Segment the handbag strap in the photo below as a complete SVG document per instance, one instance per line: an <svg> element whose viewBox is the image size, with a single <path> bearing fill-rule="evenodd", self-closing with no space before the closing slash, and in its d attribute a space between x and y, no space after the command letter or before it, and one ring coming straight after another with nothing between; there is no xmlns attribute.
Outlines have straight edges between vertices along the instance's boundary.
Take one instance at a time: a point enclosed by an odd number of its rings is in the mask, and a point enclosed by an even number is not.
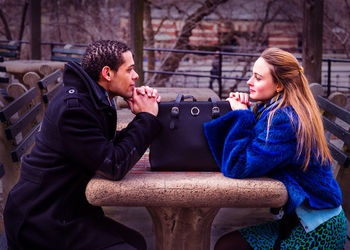
<svg viewBox="0 0 350 250"><path fill-rule="evenodd" d="M170 128L171 130L175 129L175 120L178 119L180 110L179 107L179 103L180 105L181 100L184 100L184 95L182 94L178 94L176 98L174 106L171 108L170 117L171 117L170 124Z"/></svg>
<svg viewBox="0 0 350 250"><path fill-rule="evenodd" d="M215 119L219 117L220 115L220 109L217 104L216 98L212 97L211 97L207 100L212 103L213 107L212 105L212 119Z"/></svg>
<svg viewBox="0 0 350 250"><path fill-rule="evenodd" d="M187 99L192 99L193 102L195 102L197 101L195 97L191 95L186 95L186 96L182 94L178 94L176 98L174 106L172 107L170 117L171 115L170 128L171 130L175 129L175 120L178 119L180 111L179 106L181 101L183 101Z"/></svg>

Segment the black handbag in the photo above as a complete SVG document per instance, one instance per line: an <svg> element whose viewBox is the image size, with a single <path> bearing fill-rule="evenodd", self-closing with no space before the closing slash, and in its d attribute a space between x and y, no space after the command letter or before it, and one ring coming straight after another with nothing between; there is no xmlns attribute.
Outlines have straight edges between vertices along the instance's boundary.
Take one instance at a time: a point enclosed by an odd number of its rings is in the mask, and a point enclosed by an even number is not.
<svg viewBox="0 0 350 250"><path fill-rule="evenodd" d="M212 155L203 131L203 123L209 121L225 114L232 110L228 101L216 101L215 98L211 98L207 101L198 101L192 96L186 96L179 94L175 101L165 102L160 102L158 116L162 128L160 133L154 139L150 147L150 163L152 171L221 171ZM192 101L185 101L185 99L192 99Z"/></svg>

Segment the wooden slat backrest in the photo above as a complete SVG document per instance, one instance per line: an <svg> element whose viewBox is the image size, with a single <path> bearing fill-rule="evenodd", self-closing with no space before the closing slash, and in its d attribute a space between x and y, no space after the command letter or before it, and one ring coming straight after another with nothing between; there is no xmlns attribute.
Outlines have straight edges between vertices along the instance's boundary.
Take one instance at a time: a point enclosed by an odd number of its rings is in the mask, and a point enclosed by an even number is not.
<svg viewBox="0 0 350 250"><path fill-rule="evenodd" d="M41 123L38 123L24 138L17 147L14 148L11 152L11 156L13 161L15 162L19 161L21 157L33 144L35 140L35 135L39 130L41 126Z"/></svg>
<svg viewBox="0 0 350 250"><path fill-rule="evenodd" d="M0 74L0 83L9 83L9 78L4 76L1 76ZM6 72L6 67L2 66L0 66L0 72L6 73L7 71Z"/></svg>
<svg viewBox="0 0 350 250"><path fill-rule="evenodd" d="M62 75L62 70L58 69L55 71L43 78L39 81L38 80L38 85L40 89L44 89L48 87L47 86L54 82L56 82Z"/></svg>
<svg viewBox="0 0 350 250"><path fill-rule="evenodd" d="M62 70L58 69L45 77L38 81L38 85L42 92L42 97L44 104L48 104L50 101L63 85L62 78Z"/></svg>
<svg viewBox="0 0 350 250"><path fill-rule="evenodd" d="M44 94L43 95L43 100L45 104L46 102L46 104L50 102L50 101L54 96L63 86L63 82L59 82L61 83L58 83L51 89Z"/></svg>
<svg viewBox="0 0 350 250"><path fill-rule="evenodd" d="M57 53L69 55L83 55L85 52L85 50L77 49L73 49L57 48L53 48L52 51L52 53Z"/></svg>
<svg viewBox="0 0 350 250"><path fill-rule="evenodd" d="M0 111L0 121L3 122L7 121L10 117L16 113L24 106L32 101L38 94L38 93L35 87L32 88L23 94L8 105L2 109Z"/></svg>
<svg viewBox="0 0 350 250"><path fill-rule="evenodd" d="M64 62L74 61L80 63L82 60L82 56L85 52L85 50L72 48L61 48L53 47L51 51L51 60L54 61L66 61Z"/></svg>
<svg viewBox="0 0 350 250"><path fill-rule="evenodd" d="M333 103L329 100L320 96L316 96L316 100L320 108L325 112L322 117L325 130L332 134L340 140L346 145L350 146L350 132L335 122L326 117L330 115L345 122L345 123L350 124L350 112L339 106ZM333 144L331 139L330 141L329 139L328 146L331 152L332 156L338 163L344 167L349 167L350 163L350 155L345 152L341 149Z"/></svg>
<svg viewBox="0 0 350 250"><path fill-rule="evenodd" d="M42 112L42 103L38 103L34 106L24 114L13 124L9 126L5 129L5 132L7 139L14 139L16 135L20 133L23 129L33 122L38 115Z"/></svg>

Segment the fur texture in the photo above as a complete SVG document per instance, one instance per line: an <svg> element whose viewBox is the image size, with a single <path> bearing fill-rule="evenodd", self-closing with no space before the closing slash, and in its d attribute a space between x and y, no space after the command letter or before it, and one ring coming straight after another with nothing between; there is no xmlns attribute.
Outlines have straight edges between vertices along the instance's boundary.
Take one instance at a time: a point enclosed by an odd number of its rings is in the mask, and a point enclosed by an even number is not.
<svg viewBox="0 0 350 250"><path fill-rule="evenodd" d="M204 124L204 131L207 138L210 149L224 176L232 178L251 178L255 177L266 176L279 180L284 183L288 191L289 197L286 207L286 212L290 213L297 207L306 200L308 205L315 209L335 208L341 205L342 200L341 191L337 183L333 177L330 164L321 166L317 158L312 157L306 171L302 171L303 156L298 158L296 154L297 148L297 144L296 131L298 120L292 107L282 108L277 110L273 119L267 136L267 130L268 110L264 112L260 119L256 122L254 114L251 110L240 110L232 111L217 119Z"/></svg>

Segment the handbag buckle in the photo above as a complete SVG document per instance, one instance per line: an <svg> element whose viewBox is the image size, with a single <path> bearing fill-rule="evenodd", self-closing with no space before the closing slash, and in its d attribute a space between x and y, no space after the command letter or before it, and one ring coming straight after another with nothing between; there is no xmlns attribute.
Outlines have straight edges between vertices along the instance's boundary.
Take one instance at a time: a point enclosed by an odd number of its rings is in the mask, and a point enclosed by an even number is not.
<svg viewBox="0 0 350 250"><path fill-rule="evenodd" d="M198 116L200 112L200 109L199 108L195 106L196 107L192 107L191 110L192 117L193 116Z"/></svg>
<svg viewBox="0 0 350 250"><path fill-rule="evenodd" d="M171 116L174 117L178 117L179 113L179 107L175 106L173 108L172 106L171 112Z"/></svg>
<svg viewBox="0 0 350 250"><path fill-rule="evenodd" d="M214 106L212 109L212 117L215 118L219 117L220 113L220 108L218 106Z"/></svg>

